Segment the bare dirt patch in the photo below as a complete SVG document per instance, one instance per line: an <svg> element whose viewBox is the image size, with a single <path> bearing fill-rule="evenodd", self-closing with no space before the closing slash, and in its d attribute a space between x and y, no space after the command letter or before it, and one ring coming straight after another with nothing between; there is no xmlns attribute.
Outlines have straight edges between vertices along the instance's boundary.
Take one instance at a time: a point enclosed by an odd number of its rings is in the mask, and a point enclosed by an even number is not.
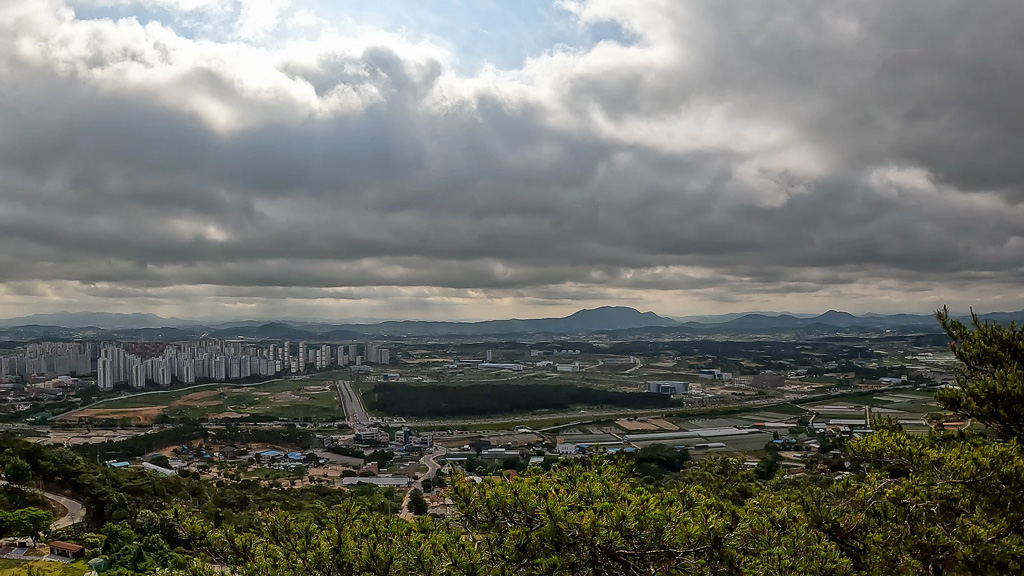
<svg viewBox="0 0 1024 576"><path fill-rule="evenodd" d="M656 425L650 422L641 421L629 419L621 419L616 421L616 424L624 429L629 431L648 430L655 430L660 429Z"/></svg>
<svg viewBox="0 0 1024 576"><path fill-rule="evenodd" d="M100 420L104 419L123 420L129 420L132 425L143 425L152 424L154 420L168 406L153 406L153 407L113 409L90 408L70 415L60 417L60 419L72 421Z"/></svg>
<svg viewBox="0 0 1024 576"><path fill-rule="evenodd" d="M505 435L493 437L490 438L491 441L499 445L503 445L509 443L516 447L532 444L542 440L542 438L535 434L514 434L512 435Z"/></svg>
<svg viewBox="0 0 1024 576"><path fill-rule="evenodd" d="M282 392L275 394L270 398L275 402L288 402L302 399L303 397L290 392Z"/></svg>
<svg viewBox="0 0 1024 576"><path fill-rule="evenodd" d="M198 401L217 394L222 390L216 389L214 390L209 390L196 392L183 396L176 401L171 403L172 405L179 404L187 404L190 402Z"/></svg>
<svg viewBox="0 0 1024 576"><path fill-rule="evenodd" d="M651 419L650 423L664 430L673 431L679 430L678 426L670 422L663 419Z"/></svg>

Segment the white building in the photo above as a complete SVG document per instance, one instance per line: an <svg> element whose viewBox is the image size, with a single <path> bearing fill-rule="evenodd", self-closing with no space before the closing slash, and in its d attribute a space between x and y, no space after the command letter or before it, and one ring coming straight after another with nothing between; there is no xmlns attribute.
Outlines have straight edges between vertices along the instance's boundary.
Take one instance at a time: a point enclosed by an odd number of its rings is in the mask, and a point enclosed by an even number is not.
<svg viewBox="0 0 1024 576"><path fill-rule="evenodd" d="M517 371L521 371L524 369L524 365L516 363L481 363L477 365L477 368L482 369L499 369Z"/></svg>
<svg viewBox="0 0 1024 576"><path fill-rule="evenodd" d="M111 359L106 357L102 357L97 360L97 385L101 391L112 391L114 387L113 364Z"/></svg>
<svg viewBox="0 0 1024 576"><path fill-rule="evenodd" d="M556 452L559 454L576 454L578 450L577 446L573 443L563 443L565 442L556 444Z"/></svg>

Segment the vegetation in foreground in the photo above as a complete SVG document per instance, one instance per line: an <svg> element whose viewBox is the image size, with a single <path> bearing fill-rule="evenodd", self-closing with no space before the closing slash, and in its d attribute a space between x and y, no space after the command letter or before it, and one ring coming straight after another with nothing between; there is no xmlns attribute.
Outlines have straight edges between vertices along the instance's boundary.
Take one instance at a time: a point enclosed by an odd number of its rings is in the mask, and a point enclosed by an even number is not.
<svg viewBox="0 0 1024 576"><path fill-rule="evenodd" d="M33 561L0 559L0 576L81 576L91 570L86 563L81 561L67 564L40 560Z"/></svg>
<svg viewBox="0 0 1024 576"><path fill-rule="evenodd" d="M936 395L945 408L985 425L992 435L938 431L926 436L909 435L893 423L877 422L875 434L847 443L838 454L823 453L809 461L806 476L788 477L769 465L746 471L739 460L717 457L692 465L663 448L617 459L595 458L516 478L470 482L456 475L449 479L452 515L403 520L381 508L382 498L392 502L394 494L283 491L251 484L214 486L204 481L98 470L67 451L7 441L3 458L19 457L33 464L31 473L50 482L71 481L66 466L92 479L73 489L99 495L90 501L93 526L101 531L78 539L115 563L114 575L167 573L312 576L474 574L621 575L1003 575L1024 573L1024 411L1024 333L1014 326L965 326L940 312L939 319L953 339L953 351L964 364L959 385ZM25 459L25 450L38 450L41 461Z"/></svg>

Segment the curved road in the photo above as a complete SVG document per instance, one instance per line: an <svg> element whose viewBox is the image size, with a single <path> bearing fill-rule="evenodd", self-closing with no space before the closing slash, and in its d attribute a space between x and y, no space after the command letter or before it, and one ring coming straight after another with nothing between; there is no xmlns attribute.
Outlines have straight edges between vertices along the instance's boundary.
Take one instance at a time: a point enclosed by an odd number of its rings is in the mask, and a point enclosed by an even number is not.
<svg viewBox="0 0 1024 576"><path fill-rule="evenodd" d="M62 505L67 511L66 515L56 520L51 526L52 530L62 529L85 520L85 508L83 503L55 494L39 490L37 492L49 499Z"/></svg>
<svg viewBox="0 0 1024 576"><path fill-rule="evenodd" d="M440 468L436 460L437 458L446 454L447 450L444 446L435 446L434 451L421 458L420 463L424 464L429 468L426 472L418 478L414 485L410 486L407 490L404 497L399 515L403 519L410 520L415 516L407 509L413 488L419 488L422 492L422 486L423 480L434 477Z"/></svg>
<svg viewBox="0 0 1024 576"><path fill-rule="evenodd" d="M64 528L80 522L84 521L86 509L83 503L57 494L52 493L30 486L22 486L21 489L43 496L48 499L61 505L67 510L67 514L51 523L51 530L56 530ZM0 480L0 484L8 484L7 480Z"/></svg>

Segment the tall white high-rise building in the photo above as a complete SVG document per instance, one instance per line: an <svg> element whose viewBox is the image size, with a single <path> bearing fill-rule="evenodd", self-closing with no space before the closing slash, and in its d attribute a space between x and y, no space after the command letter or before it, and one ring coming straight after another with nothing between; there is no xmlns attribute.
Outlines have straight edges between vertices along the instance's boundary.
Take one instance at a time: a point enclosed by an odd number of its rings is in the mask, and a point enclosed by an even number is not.
<svg viewBox="0 0 1024 576"><path fill-rule="evenodd" d="M379 362L379 350L378 345L372 342L367 342L365 346L365 350L364 359L366 363L371 364L375 364Z"/></svg>
<svg viewBox="0 0 1024 576"><path fill-rule="evenodd" d="M97 385L101 391L112 391L114 387L113 364L112 360L106 356L98 358L97 363Z"/></svg>
<svg viewBox="0 0 1024 576"><path fill-rule="evenodd" d="M146 380L146 371L144 363L140 359L133 356L131 358L128 381L130 386L135 389L141 389L145 388Z"/></svg>

